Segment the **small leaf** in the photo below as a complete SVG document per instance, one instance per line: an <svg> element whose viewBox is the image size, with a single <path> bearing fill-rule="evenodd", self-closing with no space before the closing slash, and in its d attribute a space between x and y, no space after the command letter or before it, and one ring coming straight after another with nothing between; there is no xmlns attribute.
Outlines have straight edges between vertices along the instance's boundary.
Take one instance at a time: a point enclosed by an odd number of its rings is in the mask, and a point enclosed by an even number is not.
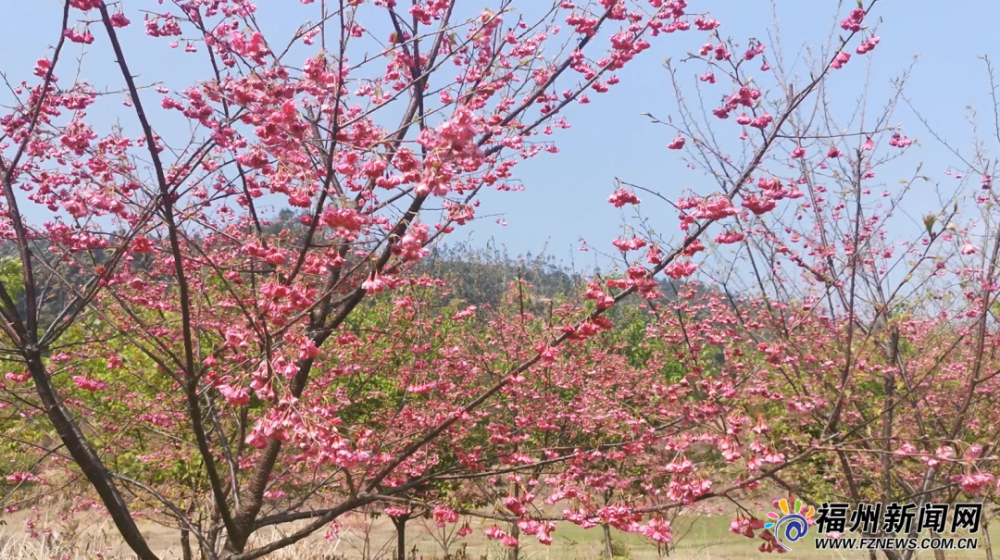
<svg viewBox="0 0 1000 560"><path fill-rule="evenodd" d="M928 233L931 234L933 233L933 227L936 221L936 217L932 215L927 215L929 216L925 216L923 221Z"/></svg>

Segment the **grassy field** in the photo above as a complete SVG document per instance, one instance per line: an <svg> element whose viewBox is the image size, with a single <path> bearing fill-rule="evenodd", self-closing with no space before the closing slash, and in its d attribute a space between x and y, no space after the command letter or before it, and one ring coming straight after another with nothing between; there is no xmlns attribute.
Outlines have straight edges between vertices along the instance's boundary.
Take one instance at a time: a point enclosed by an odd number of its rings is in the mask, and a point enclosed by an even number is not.
<svg viewBox="0 0 1000 560"><path fill-rule="evenodd" d="M763 542L758 539L749 539L729 532L728 528L731 518L727 516L703 516L692 519L679 519L674 523L676 527L690 528L685 534L679 535L676 549L669 556L678 560L736 560L766 558L778 558L777 554L765 554L756 549ZM550 558L554 560L569 560L577 558L598 558L603 549L600 530L585 531L574 525L566 524L556 531L557 536L549 552L539 551L537 547L532 547L532 552L538 552L537 558ZM813 560L868 559L867 552L843 552L817 551L811 534L793 546L793 550L779 557L790 559L799 558ZM629 548L629 557L638 560L659 558L655 548L648 540L636 535L615 533L614 538L621 540ZM952 560L980 560L987 557L981 540L979 550L966 552L950 551L945 556ZM934 557L932 551L918 552L914 557L924 560ZM991 531L995 538L1000 538L1000 531Z"/></svg>
<svg viewBox="0 0 1000 560"><path fill-rule="evenodd" d="M38 560L56 558L71 560L101 558L120 560L132 557L114 537L113 527L105 519L85 518L75 527L54 528L52 534L38 539L27 538L23 531L23 516L3 518L7 525L0 527L0 560ZM760 539L751 540L728 532L729 516L679 517L674 523L677 546L668 556L660 556L654 544L640 536L613 531L616 548L622 556L635 560L649 560L667 557L679 560L738 560L777 557L757 551ZM394 558L395 532L390 522L384 518L372 520L358 516L341 520L341 529L335 537L326 539L318 536L268 557L277 560L369 560ZM552 546L542 546L532 537L522 537L521 560L596 560L603 557L603 535L600 529L584 530L570 523L561 523L553 536ZM509 550L481 534L490 524L473 524L474 534L450 544L449 553L473 560L505 560ZM430 523L414 521L408 525L408 557L430 560L444 557L443 549L433 536L438 530ZM780 556L787 559L830 560L868 560L868 553L815 551L811 535L796 544L793 551ZM181 558L177 532L154 525L143 527L152 546L164 560ZM979 551L947 551L947 560L978 560L987 558L981 538ZM262 543L283 534L276 531L259 535ZM917 552L916 559L925 560L935 557L931 551ZM994 539L1000 538L1000 531L991 531Z"/></svg>

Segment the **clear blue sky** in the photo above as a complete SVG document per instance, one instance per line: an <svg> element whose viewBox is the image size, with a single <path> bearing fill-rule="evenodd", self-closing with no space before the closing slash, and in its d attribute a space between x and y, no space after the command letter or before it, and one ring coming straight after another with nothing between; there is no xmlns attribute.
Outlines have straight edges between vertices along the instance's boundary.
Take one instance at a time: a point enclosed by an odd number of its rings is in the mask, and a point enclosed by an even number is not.
<svg viewBox="0 0 1000 560"><path fill-rule="evenodd" d="M555 137L562 153L555 155L543 154L517 168L517 175L527 189L519 193L485 193L481 213L502 213L507 225L503 227L488 218L462 230L455 239L469 236L480 246L493 237L514 253L537 252L544 247L561 260L574 259L579 267L595 263L593 253L578 253L579 237L606 248L619 231L622 215L605 201L617 177L676 198L684 187L711 188L710 180L684 166L678 154L665 148L673 135L639 115L647 111L663 117L674 111L673 91L661 63L666 56L678 59L705 39L694 31L654 40L652 48L620 74L622 83L606 95L591 95L591 105L573 107L568 116L574 128ZM1000 61L1000 46L995 37L995 27L1000 18L1000 2L986 0L946 3L928 0L882 0L873 12L882 18L878 33L882 40L876 51L872 79L875 106L890 93L889 80L907 68L916 54L920 55L908 87L909 94L939 132L965 151L970 145L967 105L977 108L987 124L992 111L985 67L977 55L992 55ZM0 67L14 83L29 77L35 62L56 39L61 1L55 0L0 0ZM129 51L130 62L147 83L158 79L176 87L202 74L192 72L192 60L205 58L170 50L165 42L139 41L142 26L138 8L158 9L156 2L125 1L132 25L123 36L125 44L153 46L146 52ZM830 0L775 0L786 57L790 60L801 54L802 45L824 41L836 14L838 2ZM724 24L720 31L744 44L748 36L764 39L772 23L771 3L763 0L690 0L690 11L708 10ZM907 134L922 144L909 152L900 170L925 162L924 173L939 181L948 181L944 170L959 162L933 139L905 106L897 112L894 124L903 124ZM307 9L296 0L258 0L261 21L285 37L304 19ZM96 43L89 48L82 75L96 85L121 86L103 35L95 26ZM863 57L858 57L834 76L831 94L849 110L855 105L866 70ZM676 214L664 206L644 210L660 222L659 230L676 232ZM111 109L129 126L134 125L117 101ZM682 75L701 73L702 67L681 68ZM840 7L840 19L851 9L853 1ZM80 45L71 45L70 56L80 55ZM537 0L520 0L514 4L533 5ZM898 178L885 178L888 185Z"/></svg>

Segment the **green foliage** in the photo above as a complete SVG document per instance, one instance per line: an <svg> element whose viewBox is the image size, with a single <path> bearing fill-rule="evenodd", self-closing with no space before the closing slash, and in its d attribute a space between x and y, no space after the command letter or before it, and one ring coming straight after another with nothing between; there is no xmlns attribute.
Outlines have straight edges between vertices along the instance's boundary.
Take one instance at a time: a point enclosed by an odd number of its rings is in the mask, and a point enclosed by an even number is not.
<svg viewBox="0 0 1000 560"><path fill-rule="evenodd" d="M5 256L0 259L0 282L2 282L11 298L16 301L19 300L24 293L24 283L21 263L21 259L11 256Z"/></svg>
<svg viewBox="0 0 1000 560"><path fill-rule="evenodd" d="M626 543L617 539L611 539L611 544L612 560L628 560L630 557L630 549Z"/></svg>
<svg viewBox="0 0 1000 560"><path fill-rule="evenodd" d="M549 254L532 257L531 253L521 258L512 258L504 250L476 249L462 243L454 246L437 248L417 266L417 272L445 279L450 289L448 300L457 299L478 307L498 307L511 282L520 279L532 284L537 303L542 303L546 300L562 297L577 291L583 284L583 276L558 263Z"/></svg>

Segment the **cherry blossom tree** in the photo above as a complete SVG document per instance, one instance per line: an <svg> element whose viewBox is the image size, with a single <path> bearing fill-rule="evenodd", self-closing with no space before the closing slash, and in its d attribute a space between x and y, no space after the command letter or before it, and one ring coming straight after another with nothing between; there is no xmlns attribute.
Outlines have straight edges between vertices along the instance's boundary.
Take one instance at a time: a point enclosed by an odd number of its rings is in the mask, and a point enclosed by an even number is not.
<svg viewBox="0 0 1000 560"><path fill-rule="evenodd" d="M792 146L772 152L758 167L739 200L691 194L671 203L688 228L701 227L705 220L723 216L728 220L708 247L700 243L690 253L712 250L702 267L718 293L707 300L713 325L733 325L728 333L677 316L664 324L671 336L683 335L691 360L713 346L726 354L723 366L704 372L685 365L701 384L716 383L725 394L726 421L702 440L712 442L726 459L724 467L703 451L683 468L725 480L761 480L817 506L822 502L947 502L988 498L996 492L997 418L989 403L997 388L996 339L997 217L990 139L975 136L971 153L963 153L941 139L905 94L905 75L894 83L894 94L878 112L868 109L868 84L849 102L859 104L842 123L837 100L821 94L810 107L801 106L787 117ZM687 148L687 157L728 189L735 169L717 123L747 104L741 91L712 112L681 108L681 119L660 122L677 130L672 148ZM956 158L956 166L937 177L905 157L918 130L925 130ZM867 56L881 41L858 9L838 23L839 31L862 33L854 54ZM783 552L753 512L745 510L733 521L733 532L764 538L761 550ZM837 71L861 62L841 49L835 34L816 63ZM700 53L708 69L700 81L713 85L720 73L739 81L740 65L715 60L707 47ZM745 127L741 142L759 145L767 136L756 131L762 117L757 110L740 114L736 121ZM768 62L780 91L794 92L791 74L778 55ZM894 124L896 108L904 102L917 111L910 127ZM636 237L616 242L624 254L662 240ZM884 550L887 559L912 558L913 551ZM680 100L686 90L674 71ZM923 217L912 217L915 204Z"/></svg>
<svg viewBox="0 0 1000 560"><path fill-rule="evenodd" d="M186 555L246 560L262 557L326 529L341 515L389 503L403 507L418 501L442 524L459 520L448 486L485 478L510 490L501 500L512 530L492 526L486 534L515 548L520 534L550 542L555 521L533 510L537 501L574 503L562 517L587 527L611 526L667 542L671 529L659 512L748 488L779 468L745 476L719 491L684 455L694 446L712 444L721 451L717 481L740 455L740 443L718 424L738 411L721 403L743 382L719 377L706 341L740 353L742 307L688 288L668 309L659 310L660 272L676 280L690 276L705 233L721 224L725 231L716 242L741 243L740 225L798 191L752 181L779 147L805 156L798 113L854 48L871 50L878 42L865 23L872 6L851 11L818 71L794 88L783 84L772 115L752 76L773 75L764 43L752 40L742 56L708 13L691 13L684 0L603 0L583 5L431 0L402 7L392 0L323 0L294 7L311 20L283 39L268 31L250 1L195 0L137 8L131 1L65 0L55 45L35 66L34 77L10 84L14 103L2 118L3 235L15 250L20 279L0 274L0 326L10 366L6 403L38 433L52 433L59 446L27 441L40 461L63 465L86 480L130 548L143 560L158 558L136 525L136 511L152 512L181 530ZM482 189L511 190L517 162L556 149L553 141L574 106L618 86L617 72L653 44L694 33L709 41L690 55L727 70L726 98L713 112L732 129L748 125L756 135L744 144L742 161L713 150L721 190L681 200L683 239L672 244L636 237L614 243L623 252L647 248L646 263L631 260L622 276L593 279L580 299L540 308L528 304L525 286L513 285L507 309L483 325L471 306L445 314L428 313L428 298L443 283L416 268L432 244L476 218ZM643 362L635 364L612 338L615 305L634 294L645 298L659 343L648 342ZM175 89L130 66L136 48L182 48L208 70ZM112 55L117 88L100 91L69 64L73 44L105 46ZM846 373L822 442L850 419ZM712 150L702 134L684 129L668 147ZM608 201L616 207L640 204L637 192L622 185ZM286 535L264 544L252 538L263 528L288 524ZM751 450L750 459L785 465L778 449ZM300 221L272 227L278 209L297 208ZM678 359L688 371L679 381L663 374ZM100 109L119 117L115 126L103 126L93 117ZM36 484L31 468L14 475L16 484ZM130 34L142 17L145 37ZM843 372L857 363L849 350ZM849 326L861 312L848 307Z"/></svg>

